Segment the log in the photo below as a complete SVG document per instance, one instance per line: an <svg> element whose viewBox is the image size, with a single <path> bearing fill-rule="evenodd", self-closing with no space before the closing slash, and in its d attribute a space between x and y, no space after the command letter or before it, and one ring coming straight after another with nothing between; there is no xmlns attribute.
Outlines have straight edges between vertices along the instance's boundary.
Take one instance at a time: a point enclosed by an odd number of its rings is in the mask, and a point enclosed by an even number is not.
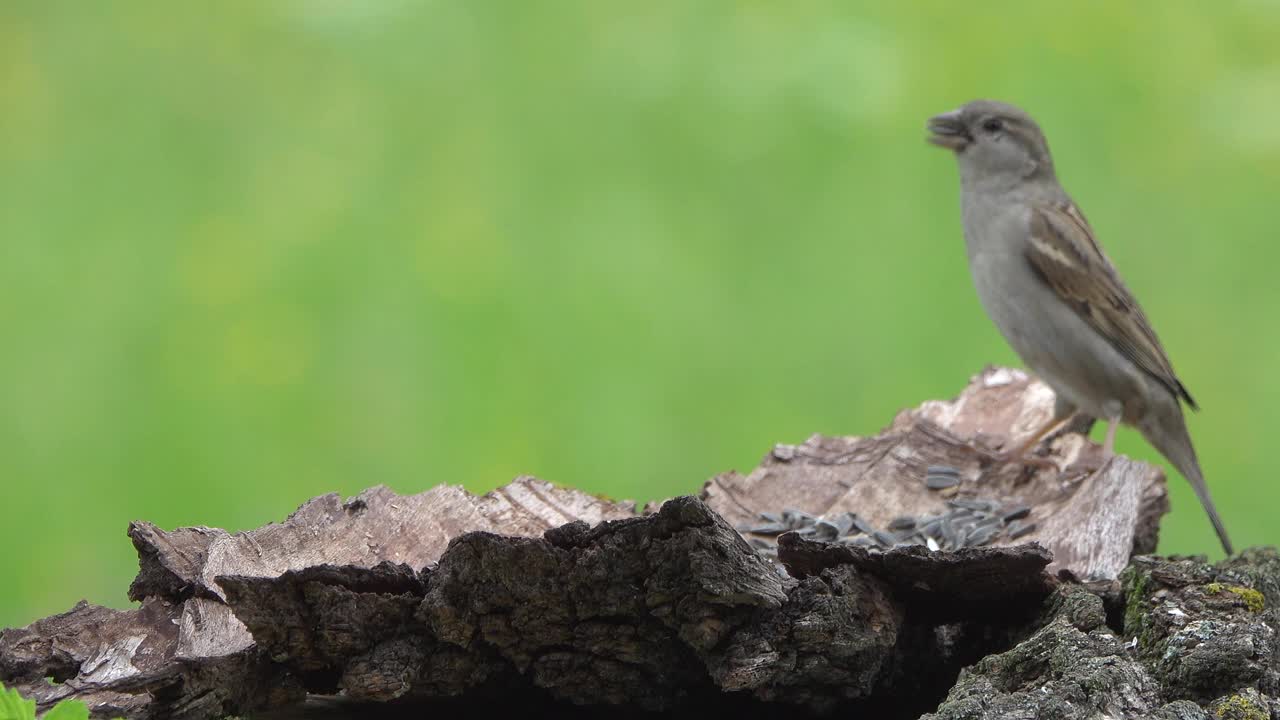
<svg viewBox="0 0 1280 720"><path fill-rule="evenodd" d="M1041 451L1059 470L1002 463L994 453L1016 443L1052 411L1049 390L1019 371L988 367L955 399L903 411L876 437L813 437L798 445L776 445L753 472L718 474L697 497L678 497L645 510L523 476L484 496L446 485L405 497L378 486L345 501L333 494L314 498L280 523L239 534L201 527L166 531L141 521L128 528L141 565L129 592L139 607L118 611L80 603L71 611L0 633L0 681L37 700L43 710L64 697L86 701L96 716L203 719L243 714L272 718L397 716L426 712L561 712L569 706L756 715L782 705L799 714L859 713L885 718L1084 717L1202 717L1273 708L1280 689L1276 607L1280 599L1280 555L1255 549L1212 567L1199 560L1131 556L1152 552L1168 499L1161 471L1121 457L1102 462L1099 448L1077 433L1053 437ZM956 481L946 488L926 486L931 467Z"/></svg>
<svg viewBox="0 0 1280 720"><path fill-rule="evenodd" d="M635 503L606 501L586 493L559 488L530 477L524 477L479 498L456 486L440 486L416 495L400 496L384 487L371 488L345 502L334 493L309 500L283 522L239 534L202 526L165 532L147 522L132 522L128 532L139 555L139 572L130 587L130 598L141 602L139 609L119 611L81 603L69 612L0 633L0 681L35 699L42 710L67 698L84 700L98 717L215 717L304 701L304 686L264 654L230 604L217 577L229 573L241 578L276 578L289 571L328 567L371 568L390 563L425 568L436 561L450 540L468 531L501 530L508 535L534 536L572 520L599 521L635 516Z"/></svg>

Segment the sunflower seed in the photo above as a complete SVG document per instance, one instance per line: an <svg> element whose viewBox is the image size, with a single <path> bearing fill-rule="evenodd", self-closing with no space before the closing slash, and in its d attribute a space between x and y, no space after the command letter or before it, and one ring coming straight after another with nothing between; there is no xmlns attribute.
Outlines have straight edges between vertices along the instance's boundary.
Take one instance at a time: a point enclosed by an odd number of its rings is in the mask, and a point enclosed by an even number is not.
<svg viewBox="0 0 1280 720"><path fill-rule="evenodd" d="M769 535L778 535L788 531L789 527L780 523L768 523L768 524L751 527L746 530L751 533Z"/></svg>
<svg viewBox="0 0 1280 720"><path fill-rule="evenodd" d="M873 535L877 529L868 522L855 514L853 517L853 526L860 532L869 535Z"/></svg>
<svg viewBox="0 0 1280 720"><path fill-rule="evenodd" d="M927 468L926 473L929 475L945 475L955 477L959 477L960 471L955 467L944 465L932 465Z"/></svg>
<svg viewBox="0 0 1280 720"><path fill-rule="evenodd" d="M958 538L957 531L949 516L944 516L941 520L940 524L941 544L945 547L951 548L956 547Z"/></svg>
<svg viewBox="0 0 1280 720"><path fill-rule="evenodd" d="M783 512L783 522L788 525L793 529L812 526L817 521L814 516L799 510L793 509L785 509Z"/></svg>
<svg viewBox="0 0 1280 720"><path fill-rule="evenodd" d="M931 490L942 490L960 485L960 479L956 477L947 475L930 475L925 478L926 487Z"/></svg>
<svg viewBox="0 0 1280 720"><path fill-rule="evenodd" d="M1025 518L1031 513L1031 507L1024 505L1017 506L1005 512L1002 516L1003 521L1007 523L1019 519Z"/></svg>
<svg viewBox="0 0 1280 720"><path fill-rule="evenodd" d="M890 521L887 527L891 530L911 530L915 528L917 523L916 518L909 516L899 516Z"/></svg>
<svg viewBox="0 0 1280 720"><path fill-rule="evenodd" d="M1037 526L1035 522L1027 523L1021 523L1016 521L1006 528L1009 539L1016 539L1032 532L1036 530Z"/></svg>
<svg viewBox="0 0 1280 720"><path fill-rule="evenodd" d="M872 535L877 542L884 547L891 547L896 544L897 540L894 536L886 532L878 530L874 530Z"/></svg>
<svg viewBox="0 0 1280 720"><path fill-rule="evenodd" d="M968 499L961 498L948 501L948 504L954 508L974 511L987 512L993 511L996 507L995 503L986 500Z"/></svg>
<svg viewBox="0 0 1280 720"><path fill-rule="evenodd" d="M849 534L853 527L853 514L846 512L838 515L830 521L837 529L837 536L842 537Z"/></svg>
<svg viewBox="0 0 1280 720"><path fill-rule="evenodd" d="M973 530L966 540L966 545L970 547L975 547L984 545L991 541L998 531L996 527L980 527Z"/></svg>
<svg viewBox="0 0 1280 720"><path fill-rule="evenodd" d="M834 540L839 537L840 533L839 528L834 524L826 520L819 519L813 528L815 536L820 539L826 541Z"/></svg>
<svg viewBox="0 0 1280 720"><path fill-rule="evenodd" d="M1002 523L1001 517L986 517L975 523L975 529L984 530L988 528L992 528L998 530Z"/></svg>

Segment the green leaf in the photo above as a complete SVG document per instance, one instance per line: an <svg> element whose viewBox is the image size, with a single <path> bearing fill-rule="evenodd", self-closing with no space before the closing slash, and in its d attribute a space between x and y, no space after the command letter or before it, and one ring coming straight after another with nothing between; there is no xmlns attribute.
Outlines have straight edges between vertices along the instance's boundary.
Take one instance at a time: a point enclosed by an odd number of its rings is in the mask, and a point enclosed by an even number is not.
<svg viewBox="0 0 1280 720"><path fill-rule="evenodd" d="M35 708L36 704L34 700L24 699L16 690L6 689L0 683L0 720L35 720L36 716ZM63 700L42 716L42 720L89 720L89 710L83 702L70 700Z"/></svg>
<svg viewBox="0 0 1280 720"><path fill-rule="evenodd" d="M35 720L35 702L31 700L26 700L15 690L7 690L0 684L0 720Z"/></svg>
<svg viewBox="0 0 1280 720"><path fill-rule="evenodd" d="M42 720L88 720L89 716L89 711L87 707L83 702L68 700L64 700L55 705L52 709L42 716Z"/></svg>

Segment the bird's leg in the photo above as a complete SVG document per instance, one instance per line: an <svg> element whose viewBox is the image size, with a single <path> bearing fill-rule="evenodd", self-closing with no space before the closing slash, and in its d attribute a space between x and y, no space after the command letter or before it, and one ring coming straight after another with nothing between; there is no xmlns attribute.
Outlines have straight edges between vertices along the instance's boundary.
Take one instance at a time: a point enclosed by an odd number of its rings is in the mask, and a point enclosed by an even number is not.
<svg viewBox="0 0 1280 720"><path fill-rule="evenodd" d="M1108 425L1104 443L1104 461L1114 456L1114 446L1116 431L1120 423L1123 413L1123 405L1117 401L1112 400L1104 403L1103 407Z"/></svg>
<svg viewBox="0 0 1280 720"><path fill-rule="evenodd" d="M1120 421L1114 420L1108 420L1108 427L1104 444L1104 458L1111 458L1114 454L1114 443L1116 431Z"/></svg>
<svg viewBox="0 0 1280 720"><path fill-rule="evenodd" d="M1123 416L1122 405L1115 401L1107 401L1102 407L1107 424L1107 428L1101 457L1095 456L1087 460L1078 461L1071 467L1076 471L1080 471L1087 475L1092 475L1102 468L1115 455L1114 447L1116 432Z"/></svg>

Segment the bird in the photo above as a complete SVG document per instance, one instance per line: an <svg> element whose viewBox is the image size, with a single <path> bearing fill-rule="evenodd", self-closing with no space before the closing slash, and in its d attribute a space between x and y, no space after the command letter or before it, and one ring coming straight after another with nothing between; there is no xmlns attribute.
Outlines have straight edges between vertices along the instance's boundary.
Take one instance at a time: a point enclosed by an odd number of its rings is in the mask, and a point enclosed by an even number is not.
<svg viewBox="0 0 1280 720"><path fill-rule="evenodd" d="M1045 134L1028 113L1012 104L990 100L974 100L955 110L936 115L927 121L928 142L953 152L959 168L963 234L970 273L982 307L1023 363L1053 390L1055 397L1052 419L1006 456L1016 460L1079 413L1107 422L1103 458L1112 457L1117 425L1131 425L1187 479L1209 518L1227 555L1233 554L1231 542L1208 489L1186 425L1182 407L1199 408L1176 373L1147 316L1104 252L1082 211L1058 182Z"/></svg>

